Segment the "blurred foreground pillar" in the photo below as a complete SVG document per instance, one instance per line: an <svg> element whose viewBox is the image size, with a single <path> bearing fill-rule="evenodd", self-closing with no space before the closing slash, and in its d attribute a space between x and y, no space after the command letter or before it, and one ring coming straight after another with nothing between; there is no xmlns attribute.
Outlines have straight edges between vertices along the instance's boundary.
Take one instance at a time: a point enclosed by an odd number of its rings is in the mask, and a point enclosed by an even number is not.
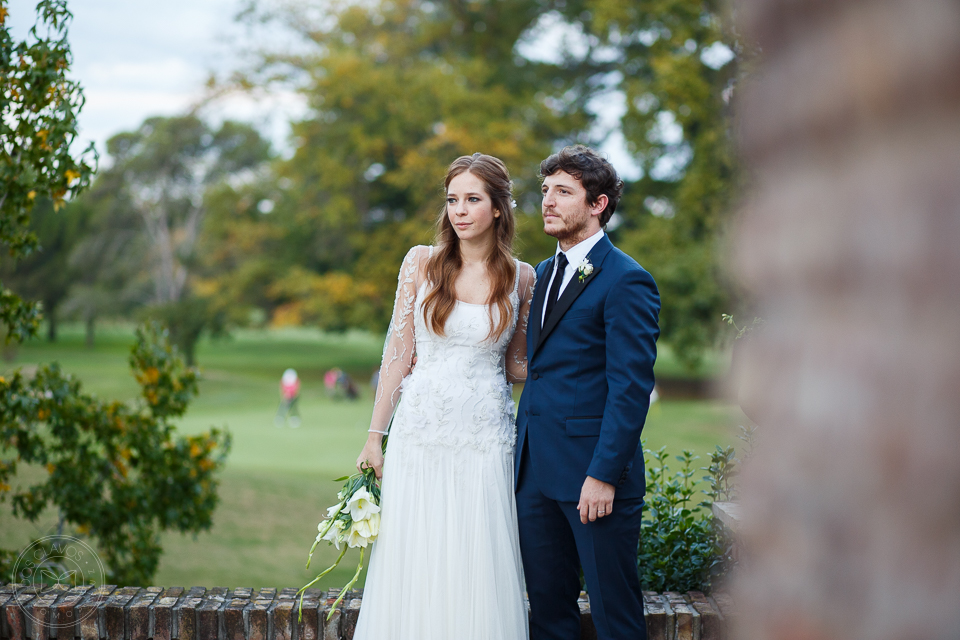
<svg viewBox="0 0 960 640"><path fill-rule="evenodd" d="M742 154L750 171L751 189L736 236L733 259L743 284L756 295L767 326L745 352L746 385L760 424L760 446L743 479L745 567L738 585L743 638L900 640L960 638L960 2L956 0L735 0L739 29L763 49L761 64L743 91L738 111Z"/></svg>

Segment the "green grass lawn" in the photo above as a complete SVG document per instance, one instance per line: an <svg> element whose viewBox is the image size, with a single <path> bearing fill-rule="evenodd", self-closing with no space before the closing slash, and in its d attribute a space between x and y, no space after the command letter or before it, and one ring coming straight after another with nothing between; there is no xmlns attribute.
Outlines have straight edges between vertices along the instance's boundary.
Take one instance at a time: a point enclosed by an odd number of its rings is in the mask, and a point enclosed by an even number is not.
<svg viewBox="0 0 960 640"><path fill-rule="evenodd" d="M227 426L233 435L233 447L221 479L221 502L214 516L214 528L200 535L163 534L164 555L153 584L191 586L300 586L335 559L333 547L319 546L310 571L302 567L320 518L340 487L330 480L350 472L364 440L373 405L368 379L379 363L383 339L364 333L330 335L307 329L236 332L231 339L202 342L196 355L203 374L199 395L178 427L185 432L198 432L213 426ZM133 336L130 326L118 325L98 330L96 348L85 348L80 327L64 327L57 343L36 340L19 347L15 361L0 364L5 371L55 361L83 381L85 389L105 399L134 400L138 389L126 363ZM736 407L717 401L661 401L652 407L643 435L648 448L667 446L671 452L687 448L701 455L703 463L715 446L735 442L736 426L744 420ZM280 375L286 367L296 368L302 380L301 401L302 426L298 429L273 427ZM25 546L31 537L48 530L55 522L55 513L46 514L36 525L13 519L8 502L0 505L0 548L14 549ZM354 402L328 398L322 384L323 373L336 365L349 372L361 386L361 398ZM344 585L355 570L355 551L318 586L327 588ZM23 483L40 476L41 470L24 469L16 481ZM676 367L667 354L658 368ZM717 367L722 358L711 358L706 366Z"/></svg>

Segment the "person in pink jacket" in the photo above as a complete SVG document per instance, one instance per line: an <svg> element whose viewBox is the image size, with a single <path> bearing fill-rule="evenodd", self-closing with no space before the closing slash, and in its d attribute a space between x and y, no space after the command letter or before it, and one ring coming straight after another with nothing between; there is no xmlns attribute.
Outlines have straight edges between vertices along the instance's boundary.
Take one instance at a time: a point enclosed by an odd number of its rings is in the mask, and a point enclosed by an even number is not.
<svg viewBox="0 0 960 640"><path fill-rule="evenodd" d="M288 421L291 428L296 428L300 426L301 420L297 404L299 399L300 381L297 373L294 369L290 368L283 373L280 384L280 390L281 398L275 418L275 427L281 427Z"/></svg>

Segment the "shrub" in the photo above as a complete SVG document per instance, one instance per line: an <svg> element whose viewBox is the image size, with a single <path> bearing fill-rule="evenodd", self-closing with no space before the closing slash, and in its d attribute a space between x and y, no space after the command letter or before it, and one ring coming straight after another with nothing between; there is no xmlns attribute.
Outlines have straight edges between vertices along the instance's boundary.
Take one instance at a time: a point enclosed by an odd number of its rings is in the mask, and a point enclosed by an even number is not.
<svg viewBox="0 0 960 640"><path fill-rule="evenodd" d="M723 574L728 565L729 545L718 522L714 520L711 507L713 501L727 500L732 497L731 481L737 469L733 447L722 448L718 446L711 456L711 465L698 469L693 466L698 457L686 450L676 457L681 466L679 471L671 472L668 463L669 456L664 447L655 452L645 449L646 467L646 501L637 558L641 584L644 590L684 592L694 590L709 592L712 586ZM702 479L707 482L706 500L694 504L698 483L693 479L699 469L709 473Z"/></svg>
<svg viewBox="0 0 960 640"><path fill-rule="evenodd" d="M141 387L141 399L134 407L120 402L105 402L82 392L80 383L54 365L41 367L31 380L16 372L9 381L0 377L0 456L0 503L10 496L14 515L34 523L48 506L58 510L58 534L68 532L93 538L108 569L107 579L114 584L148 584L156 571L161 553L158 534L165 530L197 532L209 529L218 499L216 473L222 466L230 445L230 434L214 429L201 435L178 436L171 420L183 415L197 390L197 370L186 366L159 324L140 327L130 358L131 369ZM44 466L48 473L43 481L26 487L10 487L19 464ZM0 564L9 564L10 554L0 553Z"/></svg>

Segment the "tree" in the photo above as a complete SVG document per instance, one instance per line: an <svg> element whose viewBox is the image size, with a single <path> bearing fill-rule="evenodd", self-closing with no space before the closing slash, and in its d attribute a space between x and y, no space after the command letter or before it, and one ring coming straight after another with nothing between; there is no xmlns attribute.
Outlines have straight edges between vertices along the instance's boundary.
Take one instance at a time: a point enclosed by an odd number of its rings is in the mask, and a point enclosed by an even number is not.
<svg viewBox="0 0 960 640"><path fill-rule="evenodd" d="M66 300L77 274L70 260L71 252L86 232L87 220L86 211L69 203L70 211L56 210L49 199L39 198L31 213L31 229L38 239L38 246L32 253L16 262L3 261L3 278L20 294L39 299L42 304L47 327L47 340L56 341L57 327L62 305Z"/></svg>
<svg viewBox="0 0 960 640"><path fill-rule="evenodd" d="M155 302L170 303L179 301L184 295L191 261L206 210L203 203L206 189L228 176L252 169L268 158L269 146L252 127L227 121L217 130L213 130L197 117L189 115L170 118L150 117L135 131L118 134L109 140L107 149L115 164L106 173L121 177L118 186L127 205L140 216L153 251L151 258Z"/></svg>
<svg viewBox="0 0 960 640"><path fill-rule="evenodd" d="M76 137L76 116L83 102L82 92L78 84L67 77L71 56L67 38L67 26L70 16L64 0L42 0L37 6L38 20L26 41L15 44L6 23L7 1L0 0L0 243L7 245L11 259L16 260L27 256L38 247L36 234L29 228L30 212L38 198L47 197L58 211L68 197L75 195L88 185L93 171L91 155L96 157L92 145L78 157L71 155L70 148ZM37 303L25 301L0 285L0 319L9 340L20 340L36 333L41 310Z"/></svg>
<svg viewBox="0 0 960 640"><path fill-rule="evenodd" d="M216 431L191 437L176 436L171 420L183 414L196 389L197 371L187 367L169 345L164 331L155 325L140 331L130 362L141 387L143 404L132 406L103 402L82 393L79 383L55 366L41 367L31 379L17 371L10 380L0 377L0 499L12 498L14 515L35 521L48 505L58 510L58 536L67 530L96 538L107 561L111 580L133 584L150 582L160 556L158 535L161 530L199 531L209 527L217 497L215 476L229 447L229 436ZM38 20L26 43L14 43L5 21L8 12L6 0L0 0L0 219L0 243L7 244L14 259L28 254L38 243L29 228L31 207L39 198L49 198L59 212L66 198L78 194L89 182L93 170L83 157L73 158L69 148L76 135L76 114L83 102L80 87L66 77L71 60L66 34L70 15L63 0L42 0L38 6ZM4 289L0 294L0 318L11 341L35 334L40 307ZM20 464L41 465L49 472L45 479L28 487L11 486ZM0 551L0 574L8 579L12 551Z"/></svg>
<svg viewBox="0 0 960 640"><path fill-rule="evenodd" d="M730 100L740 73L741 48L734 33L724 28L720 1L656 0L628 4L613 0L591 0L585 27L618 53L619 88L625 95L627 108L622 123L624 136L645 170L645 178L631 188L623 209L624 225L619 231L620 247L648 266L656 278L662 298L661 326L663 338L690 367L695 365L704 348L714 345L723 328L719 318L732 304L720 263L722 231L737 187L737 166L732 142Z"/></svg>
<svg viewBox="0 0 960 640"><path fill-rule="evenodd" d="M88 190L66 205L65 216L80 215L87 221L85 232L70 252L68 262L74 277L69 294L62 307L64 315L79 316L86 325L86 344L92 347L95 339L95 325L98 318L105 315L132 315L151 302L154 291L150 269L151 248L140 217L129 201L123 188L123 175L109 171L101 171Z"/></svg>
<svg viewBox="0 0 960 640"><path fill-rule="evenodd" d="M223 325L222 312L208 300L191 292L190 273L201 260L196 251L207 210L206 198L209 189L228 180L242 182L255 176L255 170L269 158L269 146L251 126L227 121L215 130L194 115L169 118L148 118L137 130L116 135L108 141L108 151L113 161L112 166L98 177L91 194L101 209L101 235L96 239L99 244L109 243L109 236L118 229L128 229L127 215L133 214L139 221L142 235L137 242L143 247L141 269L128 274L135 277L144 271L148 272L153 286L151 316L162 319L170 328L171 338L192 365L196 342L204 329L218 330Z"/></svg>
<svg viewBox="0 0 960 640"><path fill-rule="evenodd" d="M225 323L233 325L262 324L278 304L270 289L277 277L288 269L291 263L283 225L272 223L275 202L284 197L273 170L274 165L264 167L248 180L241 182L223 181L209 189L204 200L208 211L197 249L197 259L193 274L193 288L198 295L208 300L222 315Z"/></svg>
<svg viewBox="0 0 960 640"><path fill-rule="evenodd" d="M80 209L87 220L86 232L69 253L68 263L72 278L70 291L61 308L64 316L79 316L85 325L87 347L94 347L96 322L100 317L130 315L149 302L152 289L149 274L145 266L146 258L149 254L149 245L142 231L140 220L134 213L123 207L104 185L101 174L91 189L69 204L65 210L66 215L73 215Z"/></svg>

